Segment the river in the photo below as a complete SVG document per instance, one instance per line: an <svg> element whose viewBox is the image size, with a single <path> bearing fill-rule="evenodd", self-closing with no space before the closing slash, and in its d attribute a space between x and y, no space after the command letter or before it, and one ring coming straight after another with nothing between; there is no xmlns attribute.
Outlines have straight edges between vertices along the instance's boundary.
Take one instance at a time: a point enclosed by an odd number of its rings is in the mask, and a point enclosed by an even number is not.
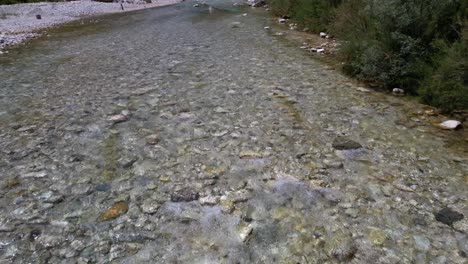
<svg viewBox="0 0 468 264"><path fill-rule="evenodd" d="M430 123L444 118L425 114L425 107L407 98L381 93L359 91L357 84L334 69L314 59L283 36L274 36L278 28L264 30L274 21L265 10L234 6L227 0L218 0L196 8L191 1L171 6L102 17L67 24L0 57L0 262L13 263L372 263L466 263L468 251L467 193L468 173L466 130L444 131Z"/></svg>

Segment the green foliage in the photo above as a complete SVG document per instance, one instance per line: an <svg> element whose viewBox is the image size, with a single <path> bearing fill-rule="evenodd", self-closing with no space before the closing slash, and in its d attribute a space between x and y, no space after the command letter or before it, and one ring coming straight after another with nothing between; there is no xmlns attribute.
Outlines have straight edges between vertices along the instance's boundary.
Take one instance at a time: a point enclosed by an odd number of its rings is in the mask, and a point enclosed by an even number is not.
<svg viewBox="0 0 468 264"><path fill-rule="evenodd" d="M400 87L413 94L421 96L425 102L441 107L446 110L468 108L467 100L466 63L466 42L462 40L462 31L468 17L468 1L463 0L301 0L269 0L268 3L276 15L288 15L302 25L311 29L315 32L326 30L339 37L344 43L341 54L345 63L343 68L345 72L359 79L379 87L388 88Z"/></svg>
<svg viewBox="0 0 468 264"><path fill-rule="evenodd" d="M329 25L333 18L335 8L338 7L342 0L269 0L267 2L275 15L282 16L286 15L292 17L303 26L308 28L313 31L318 32L326 29L327 25Z"/></svg>
<svg viewBox="0 0 468 264"><path fill-rule="evenodd" d="M446 54L433 74L428 76L421 86L419 92L424 102L440 108L444 111L448 112L453 110L462 109L467 109L468 105L468 40L463 40L456 43L446 51Z"/></svg>

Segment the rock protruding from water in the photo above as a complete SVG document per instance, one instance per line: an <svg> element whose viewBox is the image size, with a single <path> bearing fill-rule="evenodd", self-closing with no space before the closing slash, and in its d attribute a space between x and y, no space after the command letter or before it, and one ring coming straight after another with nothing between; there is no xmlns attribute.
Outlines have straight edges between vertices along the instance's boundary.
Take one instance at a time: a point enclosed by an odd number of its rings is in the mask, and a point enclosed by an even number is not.
<svg viewBox="0 0 468 264"><path fill-rule="evenodd" d="M437 221L441 222L450 226L454 223L463 219L464 217L464 215L448 207L441 210L435 214L435 217Z"/></svg>
<svg viewBox="0 0 468 264"><path fill-rule="evenodd" d="M439 127L443 129L450 130L454 130L460 128L462 125L460 121L454 120L447 120L449 121L445 121L439 124Z"/></svg>
<svg viewBox="0 0 468 264"><path fill-rule="evenodd" d="M355 149L362 148L362 145L355 141L349 139L345 137L338 137L336 138L335 138L332 144L333 148L337 149L338 150L350 150Z"/></svg>
<svg viewBox="0 0 468 264"><path fill-rule="evenodd" d="M255 7L260 7L266 5L266 2L263 0L249 0L248 3L250 6Z"/></svg>

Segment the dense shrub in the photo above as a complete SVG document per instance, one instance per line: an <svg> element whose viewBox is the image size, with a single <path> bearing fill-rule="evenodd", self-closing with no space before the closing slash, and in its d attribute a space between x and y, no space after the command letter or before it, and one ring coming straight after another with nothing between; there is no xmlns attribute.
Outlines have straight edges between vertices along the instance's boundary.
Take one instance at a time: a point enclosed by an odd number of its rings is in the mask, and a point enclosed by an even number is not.
<svg viewBox="0 0 468 264"><path fill-rule="evenodd" d="M344 42L341 52L345 72L359 79L379 87L388 88L400 87L413 94L421 95L424 101L448 110L458 108L468 109L466 98L466 63L466 43L462 40L462 29L467 20L467 0L302 0L269 0L268 3L276 15L289 15L300 23L316 32L327 30L337 36Z"/></svg>
<svg viewBox="0 0 468 264"><path fill-rule="evenodd" d="M457 109L466 109L468 105L468 35L466 38L456 43L449 48L448 49L445 56L441 59L439 65L433 74L429 75L420 87L419 92L424 102L440 108L444 111L451 111Z"/></svg>
<svg viewBox="0 0 468 264"><path fill-rule="evenodd" d="M324 31L333 19L335 7L336 9L343 0L271 0L267 1L272 10L275 15L282 16L286 15L292 17L304 27L306 27L313 31Z"/></svg>

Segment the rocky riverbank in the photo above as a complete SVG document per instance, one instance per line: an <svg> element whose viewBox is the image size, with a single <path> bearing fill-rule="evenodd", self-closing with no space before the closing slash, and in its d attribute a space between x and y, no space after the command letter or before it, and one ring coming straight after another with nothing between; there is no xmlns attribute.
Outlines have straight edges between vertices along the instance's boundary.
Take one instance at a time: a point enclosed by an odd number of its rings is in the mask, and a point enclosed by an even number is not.
<svg viewBox="0 0 468 264"><path fill-rule="evenodd" d="M148 4L144 1L125 1L121 6L121 3L108 3L96 2L88 0L79 0L81 1L63 2L48 2L5 5L0 6L0 51L12 46L23 42L28 39L39 36L41 30L60 24L95 15L110 13L127 12L145 8L149 8L173 4L181 1L179 0L158 0Z"/></svg>

